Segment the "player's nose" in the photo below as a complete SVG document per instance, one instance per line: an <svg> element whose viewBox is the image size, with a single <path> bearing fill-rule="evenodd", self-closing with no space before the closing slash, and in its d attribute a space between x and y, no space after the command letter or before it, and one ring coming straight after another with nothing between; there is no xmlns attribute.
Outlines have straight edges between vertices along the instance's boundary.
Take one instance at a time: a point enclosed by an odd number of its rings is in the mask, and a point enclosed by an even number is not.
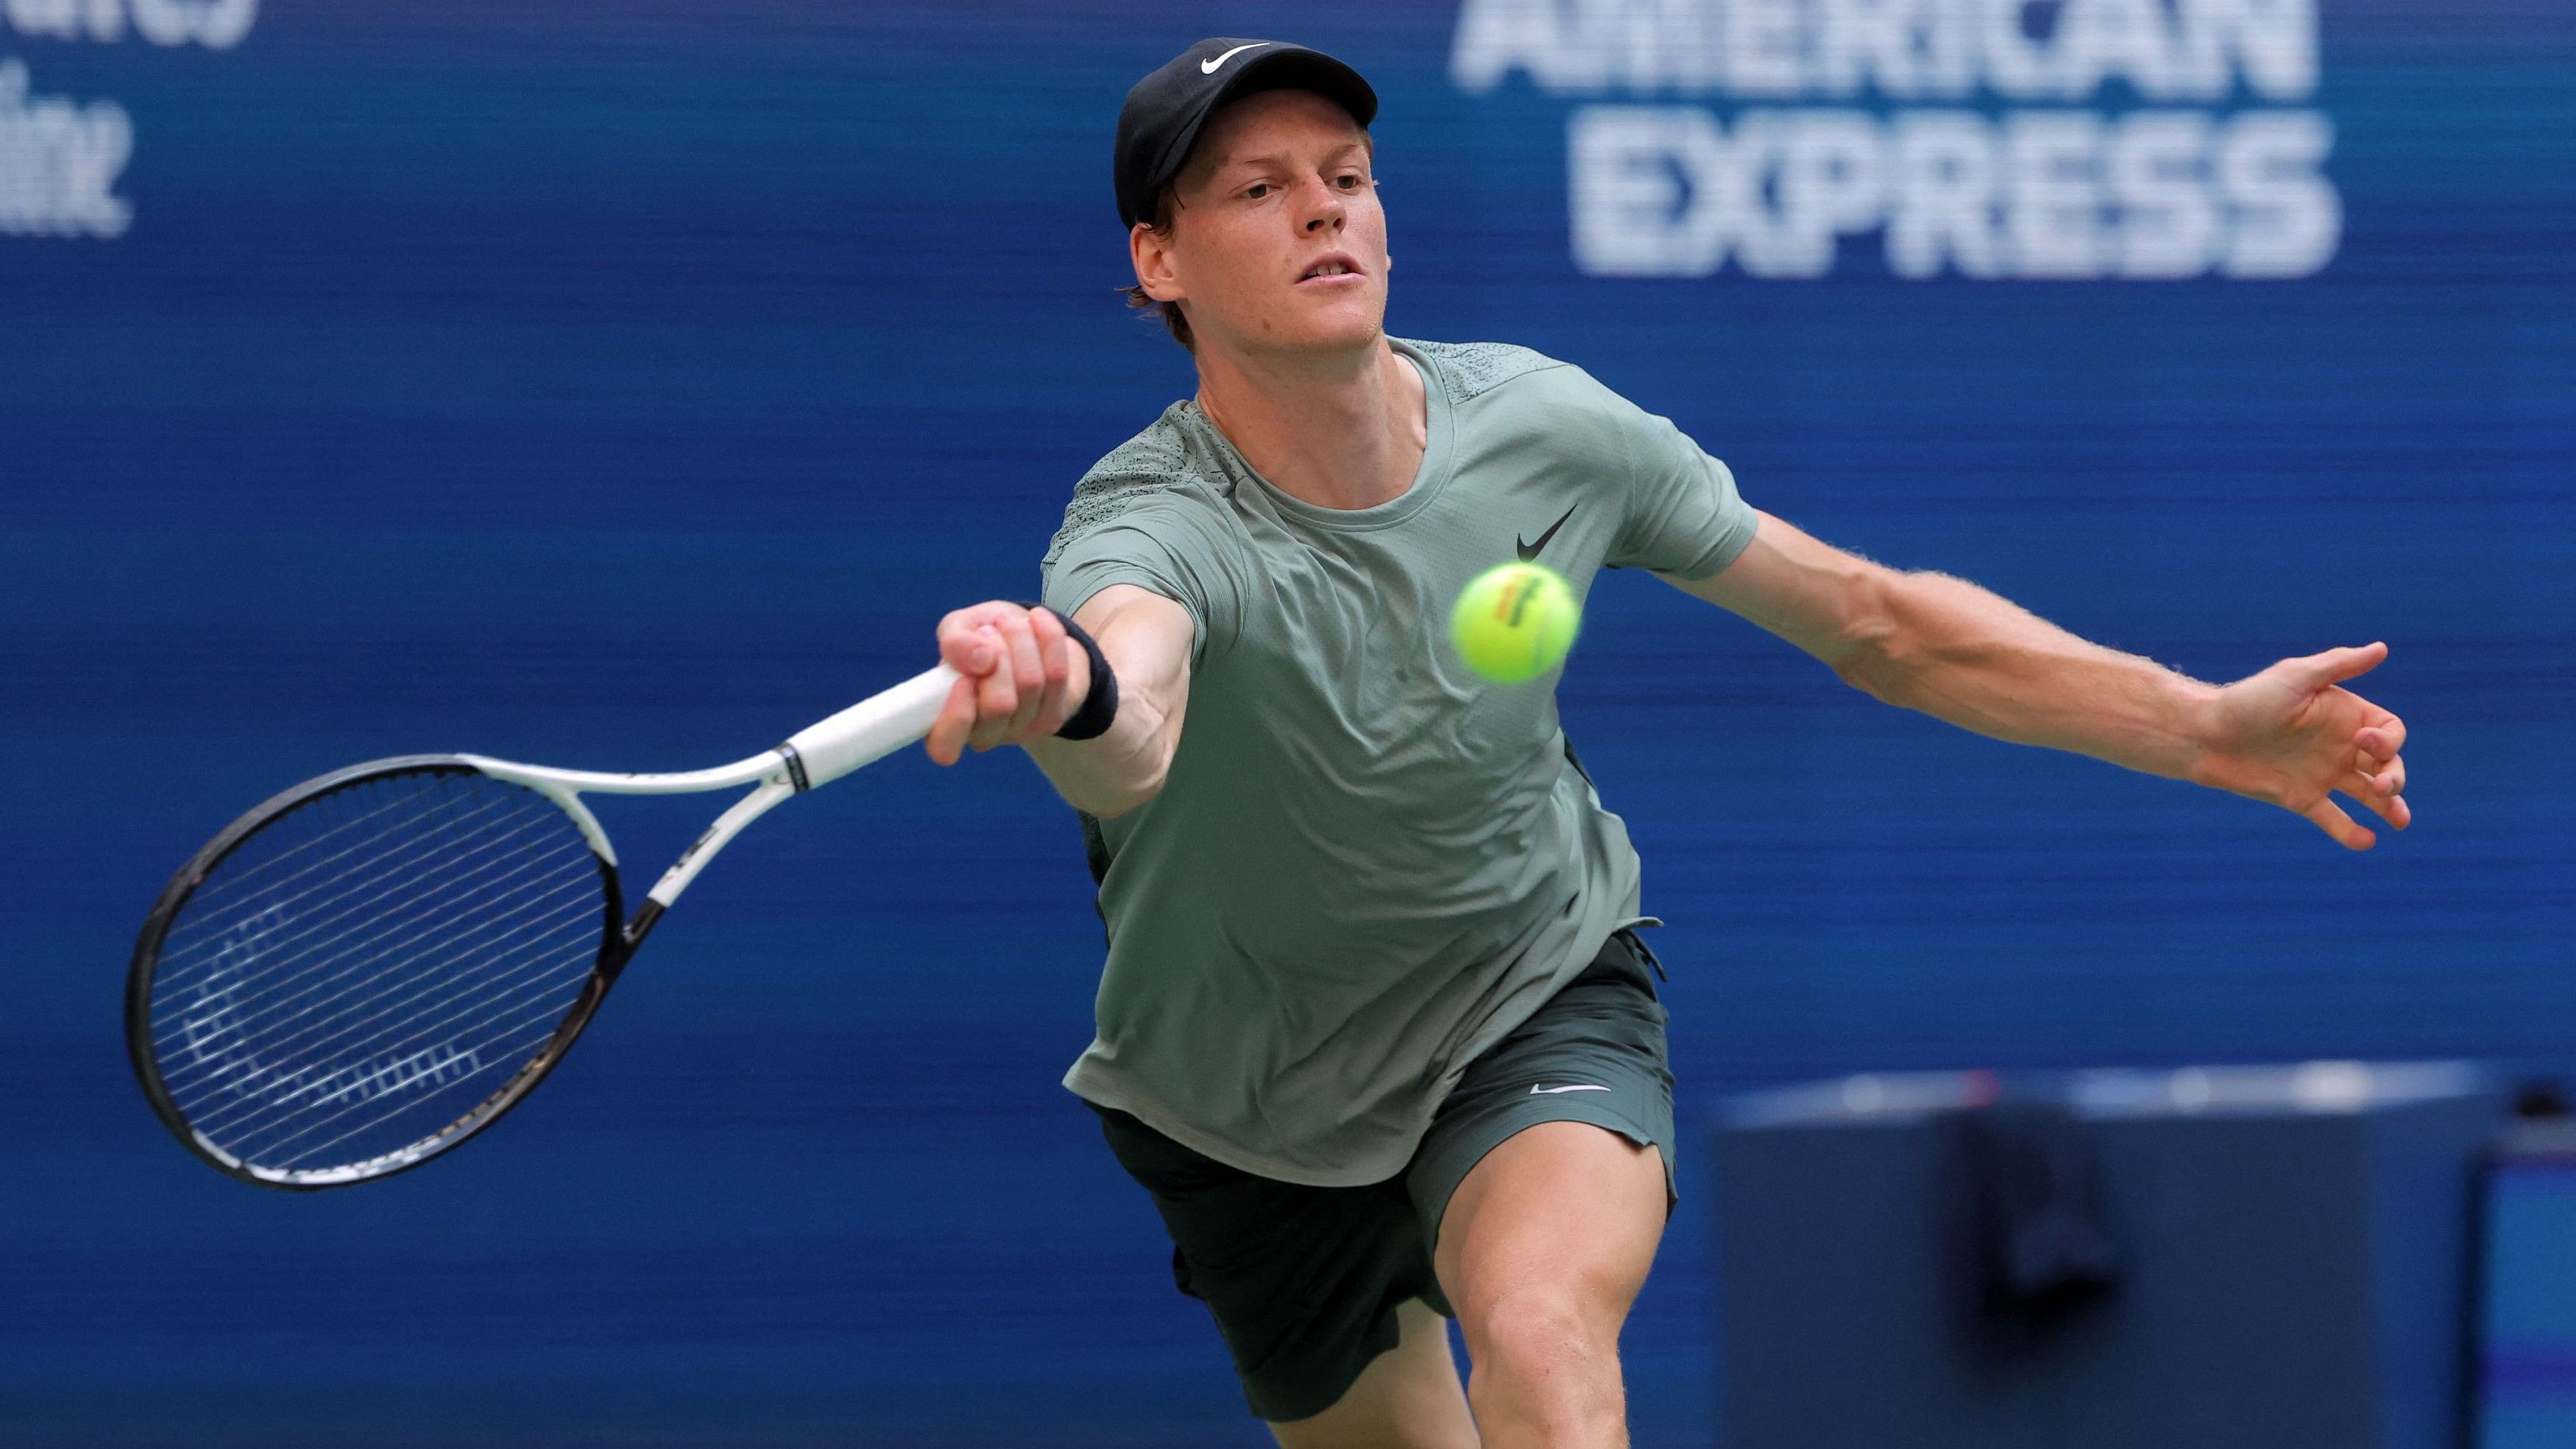
<svg viewBox="0 0 2576 1449"><path fill-rule="evenodd" d="M1310 234L1327 230L1340 231L1347 223L1347 207L1341 194L1320 178L1315 178L1312 185L1302 188L1306 201L1303 229Z"/></svg>

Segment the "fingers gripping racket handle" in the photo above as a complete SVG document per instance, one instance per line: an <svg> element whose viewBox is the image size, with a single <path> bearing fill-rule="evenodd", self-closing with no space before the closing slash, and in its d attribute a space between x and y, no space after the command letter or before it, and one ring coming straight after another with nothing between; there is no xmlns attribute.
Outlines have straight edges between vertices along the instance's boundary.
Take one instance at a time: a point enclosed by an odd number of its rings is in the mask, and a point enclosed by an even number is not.
<svg viewBox="0 0 2576 1449"><path fill-rule="evenodd" d="M959 674L944 663L795 733L782 747L798 790L817 788L925 737Z"/></svg>

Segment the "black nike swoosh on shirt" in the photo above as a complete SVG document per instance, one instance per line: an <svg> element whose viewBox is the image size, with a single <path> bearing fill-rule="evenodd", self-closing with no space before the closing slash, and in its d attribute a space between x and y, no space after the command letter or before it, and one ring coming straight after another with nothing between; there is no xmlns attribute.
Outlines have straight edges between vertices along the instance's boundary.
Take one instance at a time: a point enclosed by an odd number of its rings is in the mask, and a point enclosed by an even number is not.
<svg viewBox="0 0 2576 1449"><path fill-rule="evenodd" d="M1570 517L1576 507L1569 507L1565 514L1548 527L1535 543L1522 541L1516 533L1517 554L1520 561L1527 562L1535 561L1548 542Z"/></svg>

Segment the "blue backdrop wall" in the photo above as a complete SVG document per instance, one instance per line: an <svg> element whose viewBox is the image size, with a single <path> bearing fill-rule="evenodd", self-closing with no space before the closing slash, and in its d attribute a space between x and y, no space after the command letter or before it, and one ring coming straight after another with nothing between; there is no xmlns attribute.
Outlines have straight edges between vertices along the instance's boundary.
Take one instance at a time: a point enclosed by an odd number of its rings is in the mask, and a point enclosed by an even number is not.
<svg viewBox="0 0 2576 1449"><path fill-rule="evenodd" d="M1836 41L1834 3L880 4L562 0L5 0L0 36L0 1438L14 1444L1255 1444L1201 1311L1170 1291L1157 1223L1054 1079L1085 1040L1099 942L1072 820L1021 757L892 762L768 821L695 888L569 1066L502 1130L452 1161L370 1190L293 1198L242 1189L182 1156L133 1092L116 1027L123 962L144 905L197 842L267 792L353 758L447 748L597 768L681 768L733 757L920 666L940 611L1025 593L1073 478L1192 384L1183 354L1123 312L1105 153L1125 85L1200 34L1289 34L1348 56L1377 82L1398 333L1521 342L1581 363L1726 457L1754 502L1884 560L1971 576L2084 633L2218 679L2333 643L2393 642L2367 690L2409 718L2417 829L2354 858L2285 813L1971 737L1873 705L1785 646L1641 578L1605 581L1562 695L1569 724L1647 857L1688 1119L1733 1087L1863 1067L2448 1055L2564 1065L2576 1010L2565 716L2576 691L2576 392L2576 12L2539 0L2161 0L1987 5L2002 21L1900 53ZM1702 1193L1685 1202L1629 1341L1640 1443L1706 1442L1710 1356ZM639 804L610 823L646 859L684 840L697 807Z"/></svg>

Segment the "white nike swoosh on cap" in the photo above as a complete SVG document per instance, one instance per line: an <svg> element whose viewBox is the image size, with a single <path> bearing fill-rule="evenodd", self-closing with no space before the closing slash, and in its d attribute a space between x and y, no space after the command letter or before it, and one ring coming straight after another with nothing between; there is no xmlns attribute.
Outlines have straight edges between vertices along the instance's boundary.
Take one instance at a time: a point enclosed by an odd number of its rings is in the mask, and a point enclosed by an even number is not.
<svg viewBox="0 0 2576 1449"><path fill-rule="evenodd" d="M1203 74L1212 75L1230 59L1244 51L1269 45L1272 42L1257 42L1233 48L1212 59L1201 62L1200 68Z"/></svg>
<svg viewBox="0 0 2576 1449"><path fill-rule="evenodd" d="M1549 1087L1534 1085L1531 1090L1531 1095L1548 1095L1582 1091L1609 1091L1610 1087L1599 1085L1578 1084L1565 1086Z"/></svg>

